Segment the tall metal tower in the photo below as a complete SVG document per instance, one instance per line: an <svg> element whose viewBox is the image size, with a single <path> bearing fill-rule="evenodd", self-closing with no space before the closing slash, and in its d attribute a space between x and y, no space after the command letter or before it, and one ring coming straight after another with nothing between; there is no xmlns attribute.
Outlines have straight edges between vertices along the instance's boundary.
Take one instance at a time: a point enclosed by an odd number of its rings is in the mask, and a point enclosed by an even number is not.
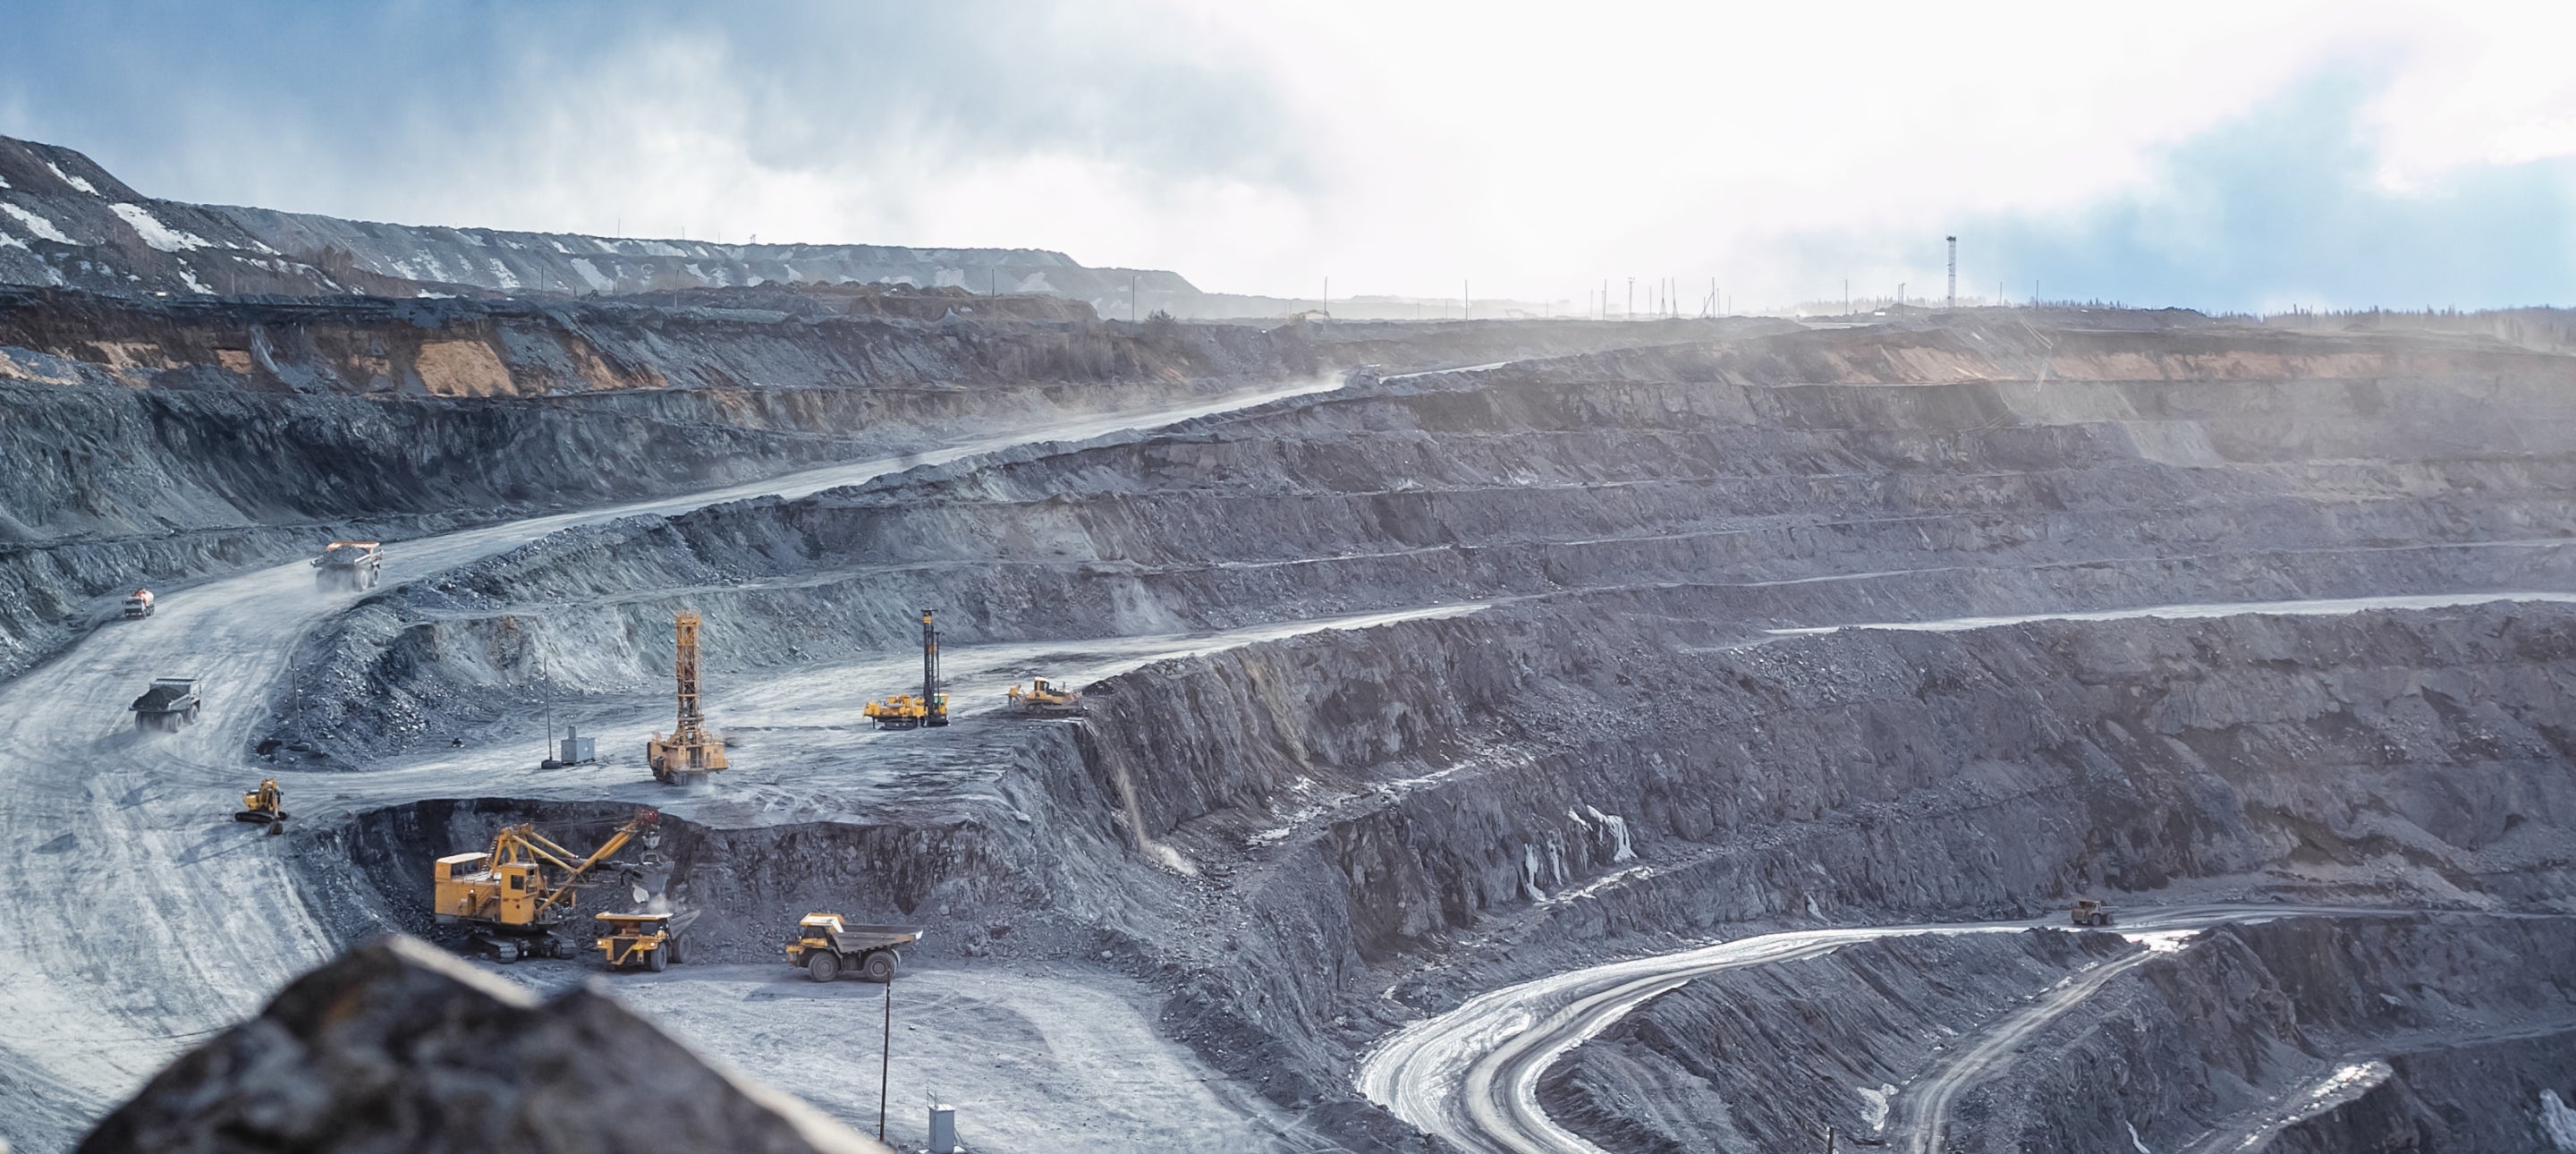
<svg viewBox="0 0 2576 1154"><path fill-rule="evenodd" d="M1956 250L1957 236L1946 236L1948 259L1947 307L1954 310L1957 306L1956 291Z"/></svg>

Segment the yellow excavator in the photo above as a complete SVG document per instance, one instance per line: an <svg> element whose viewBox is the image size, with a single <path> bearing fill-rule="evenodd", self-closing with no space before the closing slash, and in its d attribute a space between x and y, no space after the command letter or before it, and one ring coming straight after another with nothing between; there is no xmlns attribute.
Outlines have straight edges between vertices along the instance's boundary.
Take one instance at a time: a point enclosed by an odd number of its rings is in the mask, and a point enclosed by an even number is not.
<svg viewBox="0 0 2576 1154"><path fill-rule="evenodd" d="M565 957L570 949L552 933L571 913L577 901L576 884L618 850L640 838L649 851L659 843L659 811L642 807L591 854L581 856L538 834L530 823L505 827L496 834L491 849L440 857L434 864L433 916L440 923L473 926L472 948L506 964L525 957Z"/></svg>
<svg viewBox="0 0 2576 1154"><path fill-rule="evenodd" d="M704 782L710 773L729 768L723 739L704 730L699 698L698 636L702 618L694 611L680 611L675 616L677 717L674 732L667 738L657 732L648 743L647 762L656 780L668 785L691 785Z"/></svg>
<svg viewBox="0 0 2576 1154"><path fill-rule="evenodd" d="M921 695L897 694L884 701L870 702L863 709L863 715L873 720L883 729L909 729L949 725L947 694L942 691L938 643L933 611L925 608L921 613L923 656L923 686Z"/></svg>
<svg viewBox="0 0 2576 1154"><path fill-rule="evenodd" d="M275 778L263 779L255 790L241 795L241 807L234 815L236 821L265 824L269 835L282 835L287 815L283 808L282 790Z"/></svg>
<svg viewBox="0 0 2576 1154"><path fill-rule="evenodd" d="M1015 685L1005 694L1011 711L1024 716L1059 717L1076 715L1081 712L1080 702L1082 697L1080 691L1064 687L1041 677L1033 677L1029 686L1025 688Z"/></svg>

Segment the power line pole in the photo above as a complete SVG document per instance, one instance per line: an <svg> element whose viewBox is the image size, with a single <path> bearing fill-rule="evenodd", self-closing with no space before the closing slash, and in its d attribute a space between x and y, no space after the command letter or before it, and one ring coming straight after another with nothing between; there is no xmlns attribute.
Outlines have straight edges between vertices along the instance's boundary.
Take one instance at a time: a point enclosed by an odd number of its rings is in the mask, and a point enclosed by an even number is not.
<svg viewBox="0 0 2576 1154"><path fill-rule="evenodd" d="M1627 280L1627 294L1625 308L1622 319L1633 320L1634 314L1634 298L1635 278L1630 276Z"/></svg>
<svg viewBox="0 0 2576 1154"><path fill-rule="evenodd" d="M884 1142L886 1131L887 1105L887 1090L890 1080L891 1006L892 979L885 982L884 1028L881 1052L881 1083L879 1141Z"/></svg>
<svg viewBox="0 0 2576 1154"><path fill-rule="evenodd" d="M1137 321L1138 276L1131 274L1131 324Z"/></svg>
<svg viewBox="0 0 2576 1154"><path fill-rule="evenodd" d="M1957 238L1953 235L1945 237L1947 248L1947 307L1954 310L1957 306L1956 249Z"/></svg>
<svg viewBox="0 0 2576 1154"><path fill-rule="evenodd" d="M1462 279L1462 322L1470 318L1470 312L1471 298L1468 281Z"/></svg>

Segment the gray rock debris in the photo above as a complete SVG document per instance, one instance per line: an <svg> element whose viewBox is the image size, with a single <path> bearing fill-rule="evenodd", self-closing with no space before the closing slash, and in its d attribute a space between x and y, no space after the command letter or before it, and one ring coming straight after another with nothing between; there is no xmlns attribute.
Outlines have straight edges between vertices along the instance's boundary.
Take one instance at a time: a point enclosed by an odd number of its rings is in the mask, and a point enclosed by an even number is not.
<svg viewBox="0 0 2576 1154"><path fill-rule="evenodd" d="M484 975L417 939L391 935L360 946L292 983L259 1014L176 1061L83 1139L80 1154L126 1151L569 1151L882 1152L885 1148L792 1099L720 1071L603 992L582 987L542 1003L526 991Z"/></svg>

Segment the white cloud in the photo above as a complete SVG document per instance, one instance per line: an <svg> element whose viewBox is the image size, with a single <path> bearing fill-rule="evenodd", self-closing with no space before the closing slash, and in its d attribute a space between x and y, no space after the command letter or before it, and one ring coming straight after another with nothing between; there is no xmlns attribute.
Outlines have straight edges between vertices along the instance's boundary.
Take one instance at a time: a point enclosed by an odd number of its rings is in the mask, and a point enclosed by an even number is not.
<svg viewBox="0 0 2576 1154"><path fill-rule="evenodd" d="M2152 205L2170 150L2265 108L2323 74L2346 74L2369 98L2362 122L2382 190L2410 196L2466 171L2576 154L2576 76L2554 59L2576 19L2555 9L2357 2L1767 6L1133 0L1125 5L1069 4L864 15L830 5L711 16L644 7L625 20L564 9L493 38L515 55L478 80L513 92L509 115L485 115L440 85L455 64L427 68L363 138L274 98L193 106L176 149L209 188L149 187L155 195L264 204L354 217L644 237L1051 248L1092 264L1175 268L1209 288L1305 296L1328 274L1339 293L1402 292L1575 299L1603 279L1678 277L1697 291L1713 276L1744 305L1829 295L1846 273L1869 292L1937 274L1941 235L1972 219L2068 219L2110 202ZM1990 288L1977 237L1965 238L1962 279ZM0 124L21 124L30 99L0 88ZM1819 235L1856 238L1828 258L1804 242Z"/></svg>

